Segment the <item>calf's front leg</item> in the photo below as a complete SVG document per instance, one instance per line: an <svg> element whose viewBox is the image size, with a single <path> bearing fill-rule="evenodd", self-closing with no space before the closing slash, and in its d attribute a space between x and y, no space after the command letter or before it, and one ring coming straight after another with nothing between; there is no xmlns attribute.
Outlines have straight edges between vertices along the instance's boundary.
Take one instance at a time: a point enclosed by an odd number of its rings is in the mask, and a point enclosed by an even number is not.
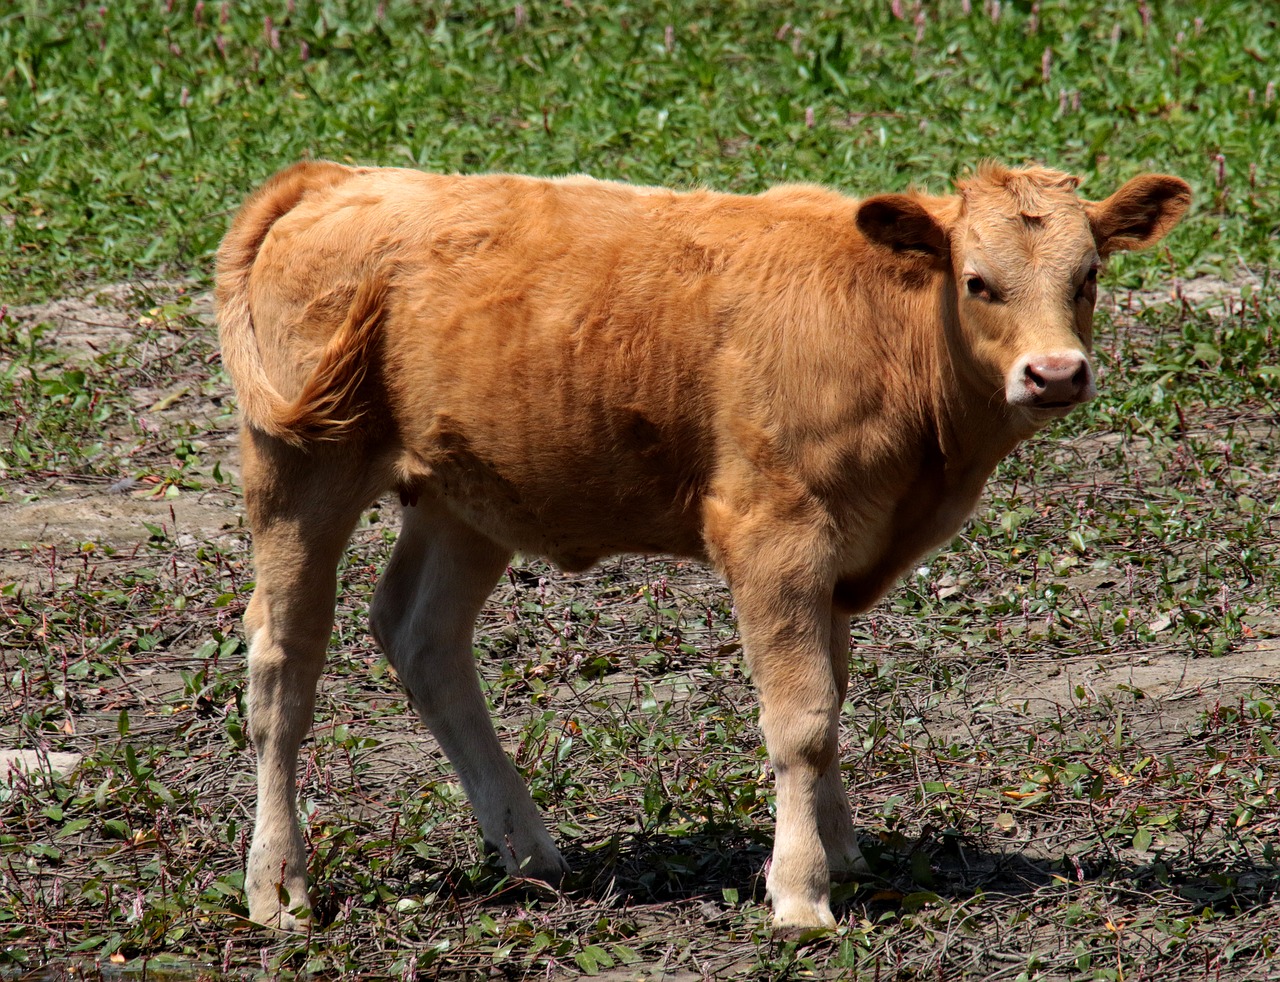
<svg viewBox="0 0 1280 982"><path fill-rule="evenodd" d="M853 878L869 873L869 867L859 848L848 795L841 772L841 760L837 752L820 779L817 794L818 824L830 872L835 878ZM836 688L837 718L846 696L849 677L849 616L836 613L832 618L829 653L833 681Z"/></svg>
<svg viewBox="0 0 1280 982"><path fill-rule="evenodd" d="M761 704L760 722L776 779L777 817L774 850L766 884L777 927L836 927L830 908L830 868L836 863L843 872L865 869L854 835L837 756L838 715L847 682L847 662L835 666L833 630L844 623L844 645L847 652L847 621L832 614L829 589L820 573L801 561L807 552L802 543L784 551L784 561L771 564L764 560L779 553L778 541L762 551L743 549L739 556L754 555L754 562L735 563L722 548L721 557L735 598L746 657Z"/></svg>

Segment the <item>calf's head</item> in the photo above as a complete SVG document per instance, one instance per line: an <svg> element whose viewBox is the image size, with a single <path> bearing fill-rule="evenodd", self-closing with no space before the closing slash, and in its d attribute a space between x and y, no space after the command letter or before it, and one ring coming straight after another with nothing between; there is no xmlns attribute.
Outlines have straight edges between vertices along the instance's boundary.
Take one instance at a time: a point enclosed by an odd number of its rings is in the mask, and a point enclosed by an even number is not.
<svg viewBox="0 0 1280 982"><path fill-rule="evenodd" d="M869 239L900 254L903 261L930 264L945 272L948 293L944 300L952 364L963 380L1005 407L1032 428L1069 411L1097 394L1091 360L1093 315L1099 269L1109 253L1152 246L1177 224L1191 202L1188 184L1167 174L1135 177L1104 201L1094 203L1076 196L1077 178L1044 168L1013 170L987 163L970 179L958 182L958 195L936 198L919 195L882 195L862 201L857 214L858 229Z"/></svg>

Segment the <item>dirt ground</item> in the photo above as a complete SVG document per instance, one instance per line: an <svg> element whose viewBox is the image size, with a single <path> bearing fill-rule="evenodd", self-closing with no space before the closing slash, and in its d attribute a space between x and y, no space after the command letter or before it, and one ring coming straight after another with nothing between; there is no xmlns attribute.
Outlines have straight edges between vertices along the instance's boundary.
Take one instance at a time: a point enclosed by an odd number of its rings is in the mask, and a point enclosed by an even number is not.
<svg viewBox="0 0 1280 982"><path fill-rule="evenodd" d="M1020 646L1004 657L998 644L980 652L935 631L929 652L913 641L947 615L941 606L921 619L886 600L855 650L853 709L843 737L861 825L873 828L885 873L884 897L841 908L856 921L921 888L954 901L958 926L967 896L1004 893L1011 907L1041 910L1053 885L1074 867L1083 883L1101 860L1097 842L1067 804L1043 817L1018 811L1018 786L1034 761L1068 758L1066 732L1116 740L1113 772L1138 785L1135 758L1183 758L1223 711L1275 693L1280 674L1280 623L1274 609L1250 609L1247 634L1214 656L1172 638L1174 623L1154 624L1149 640L1121 646ZM78 474L27 474L9 481L0 504L0 583L6 617L80 616L83 598L111 595L88 638L91 647L133 617L164 642L154 649L128 644L127 673L95 677L65 702L58 736L3 751L56 750L90 758L115 733L121 708L129 710L135 739L166 738L178 713L200 716L186 732L188 779L209 789L213 821L249 822L252 758L248 749L227 754L223 722L242 695L233 682L193 691L191 674L210 668L209 637L233 638L251 569L237 481L238 459L231 395L214 372L210 299L191 297L175 331L150 331L135 360L142 367L130 381L128 414L108 424L128 447L117 468ZM639 713L646 698L664 701L668 726L706 727L707 707L749 720L755 703L738 667L728 594L711 573L695 564L645 559L610 562L582 576L566 577L540 564L523 564L501 585L482 619L480 644L503 654L484 668L503 737L522 764L545 767L529 743L529 723L549 706L587 731ZM322 696L320 729L348 726L379 744L356 765L341 747L309 751L306 793L335 815L383 835L407 783L440 803L433 873L392 867L416 885L477 864L475 833L449 772L429 736L403 709L358 615L394 536L396 507L388 502L361 524L345 571L331 678ZM663 958L660 934L730 932L740 914L720 900L724 888L757 896L769 829L731 828L718 861L645 886L655 850L676 865L689 847L707 846L697 832L658 834L624 816L637 802L598 798L560 799L552 822L571 818L589 849L569 850L572 859L599 868L601 843L613 842L614 858L580 887L579 905L630 914L648 953L643 965L598 972L615 979L730 977L760 963L759 943L673 943ZM139 311L129 289L9 312L18 322L51 324L46 340L73 366L135 341ZM1172 879L1193 891L1230 872L1242 924L1274 930L1266 905L1280 879L1256 857L1237 867L1219 830L1191 827L1168 833L1163 847L1169 856L1192 856ZM1001 928L975 920L945 943L937 959L966 975L1015 978L1030 950L1062 942L1061 918L1030 914ZM526 633L518 621L533 609L568 612L577 604L608 615L590 638L609 663L596 674L582 648L554 647L555 617ZM1167 888L1152 856L1119 839L1109 858L1128 865L1130 898L1096 908L1134 922L1143 897ZM988 583L959 580L925 562L932 601L994 597L1010 583L996 573ZM900 940L885 948L886 977L916 977L935 964ZM1205 278L1179 285L1179 296L1199 306L1238 296L1242 284ZM1057 579L1086 602L1118 589L1105 575L1071 569ZM195 447L197 483L171 480L175 431ZM910 769L948 789L947 811L906 790ZM667 645L660 670L645 667L658 631L700 651L698 658ZM240 861L209 831L196 829L194 844L217 853L219 870ZM1113 451L1095 434L1066 448L1081 459L1103 460ZM1255 415L1246 420L1261 445L1280 445L1280 425ZM28 653L0 639L0 662L12 678ZM319 877L335 905L351 903L340 873ZM108 589L121 581L155 603L132 608ZM1260 839L1275 841L1275 801L1259 811ZM503 687L502 659L525 666L520 686ZM919 757L910 767L882 763L887 749L900 756L910 743ZM242 654L233 650L215 670L234 681ZM997 752L1029 743L1037 747L1006 766ZM932 872L911 883L919 850L927 849ZM1225 822L1226 798L1194 813ZM673 751L675 769L698 766L695 751ZM228 953L249 943L209 932ZM744 750L764 780L768 768L750 744ZM1163 298L1109 298L1112 309ZM1163 943L1154 927L1140 925L1154 951ZM18 877L23 890L39 891L35 873ZM561 899L546 917L569 917ZM74 758L54 762L74 773Z"/></svg>

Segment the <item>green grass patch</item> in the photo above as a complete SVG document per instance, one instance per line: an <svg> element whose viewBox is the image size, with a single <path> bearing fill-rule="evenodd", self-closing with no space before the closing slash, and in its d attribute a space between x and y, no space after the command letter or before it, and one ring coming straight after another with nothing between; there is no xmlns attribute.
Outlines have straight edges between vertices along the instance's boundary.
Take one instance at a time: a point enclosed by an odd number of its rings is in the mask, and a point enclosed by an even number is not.
<svg viewBox="0 0 1280 982"><path fill-rule="evenodd" d="M0 974L49 977L628 978L1265 979L1280 943L1276 584L1280 535L1280 294L1273 279L1280 215L1274 22L1254 2L1008 2L997 4L511 3L170 2L80 6L19 0L0 16L0 386L0 746L80 756L69 772L45 766L0 783ZM616 561L571 579L536 561L516 564L482 615L476 652L500 731L576 870L563 896L511 882L486 860L458 784L423 734L365 627L366 608L397 528L391 508L368 513L341 573L340 618L299 787L320 930L284 939L248 929L240 888L253 796L238 622L253 585L235 475L234 424L206 295L213 249L246 191L301 156L450 170L564 173L751 192L784 180L819 181L858 194L920 184L938 192L983 158L1041 162L1081 174L1097 198L1142 169L1177 173L1195 187L1194 211L1155 253L1115 257L1097 323L1101 398L1006 459L967 529L854 625L853 679L840 740L873 880L835 887L836 936L774 938L762 889L775 800L726 591L701 567L655 560Z"/></svg>
<svg viewBox="0 0 1280 982"><path fill-rule="evenodd" d="M1177 272L1226 271L1270 257L1278 223L1272 26L1247 2L1152 4L1145 15L1129 1L1002 3L999 17L947 3L898 20L887 3L852 9L814 3L786 9L746 2L638 5L461 3L435 8L394 0L374 6L305 1L285 7L269 2L68 7L28 0L0 16L0 44L12 57L0 78L0 294L20 298L51 296L70 282L114 280L162 268L206 276L211 252L244 193L280 166L304 156L463 171L589 172L601 177L750 191L784 180L821 181L859 193L922 183L937 188L984 157L1042 161L1083 174L1098 195L1142 168L1165 168L1193 182L1198 210L1165 253ZM1153 261L1126 259L1116 265L1127 275Z"/></svg>

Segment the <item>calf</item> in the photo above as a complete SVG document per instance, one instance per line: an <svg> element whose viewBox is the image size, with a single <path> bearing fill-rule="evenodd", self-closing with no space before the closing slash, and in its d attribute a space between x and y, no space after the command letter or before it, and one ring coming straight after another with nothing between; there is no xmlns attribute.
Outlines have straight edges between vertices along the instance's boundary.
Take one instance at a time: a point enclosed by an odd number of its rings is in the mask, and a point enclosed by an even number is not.
<svg viewBox="0 0 1280 982"><path fill-rule="evenodd" d="M257 817L245 883L253 920L293 928L307 916L306 856L295 813L296 755L309 726L333 620L337 564L362 510L390 491L405 502L403 529L371 605L372 630L469 794L485 838L513 874L557 881L567 867L492 727L472 659L473 620L516 550L577 571L612 553L670 553L709 561L731 586L777 785L777 834L767 884L777 925L830 926L829 875L864 871L837 755L838 714L848 683L849 616L868 609L917 558L955 536L996 464L1020 441L1096 394L1090 355L1097 274L1108 253L1152 245L1175 225L1190 203L1189 186L1172 176L1141 175L1098 204L1077 197L1077 179L1055 171L983 165L950 196L886 194L860 201L814 186L782 186L753 197L644 188L580 178L445 175L305 162L276 175L244 205L219 251L217 289L223 357L243 411L243 478L258 579L248 612L251 735L259 756Z"/></svg>

